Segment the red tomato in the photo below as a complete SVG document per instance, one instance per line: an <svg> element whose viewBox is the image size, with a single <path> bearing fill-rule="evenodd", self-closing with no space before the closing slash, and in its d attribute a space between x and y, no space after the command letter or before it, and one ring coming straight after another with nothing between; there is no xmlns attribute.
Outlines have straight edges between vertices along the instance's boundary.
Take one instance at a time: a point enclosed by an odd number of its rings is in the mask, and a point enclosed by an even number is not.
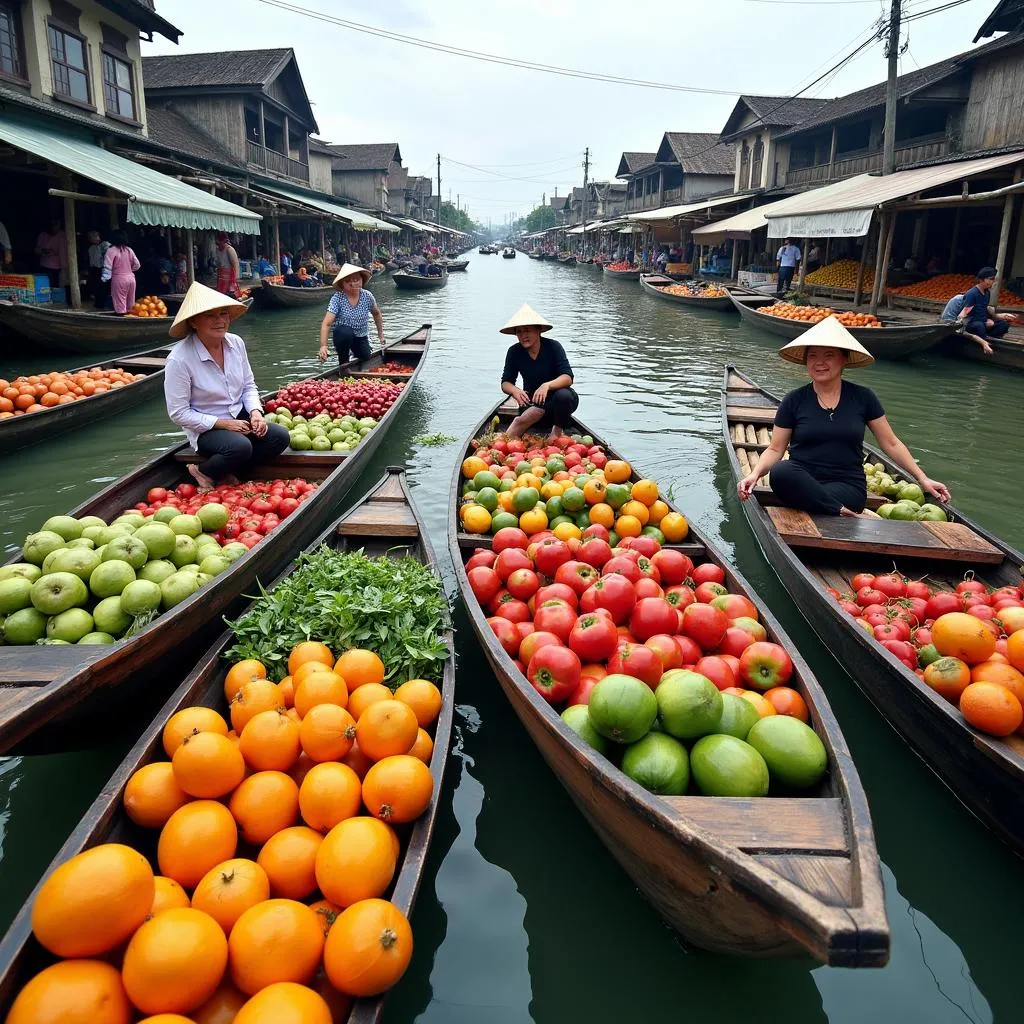
<svg viewBox="0 0 1024 1024"><path fill-rule="evenodd" d="M679 620L675 608L663 598L650 597L638 600L630 616L629 626L632 633L643 643L657 634L672 634L677 631Z"/></svg>
<svg viewBox="0 0 1024 1024"><path fill-rule="evenodd" d="M890 616L887 610L878 606L872 606L878 609L874 611L865 610L862 617L866 621L873 627L880 625L886 625L890 620Z"/></svg>
<svg viewBox="0 0 1024 1024"><path fill-rule="evenodd" d="M588 705L592 691L602 677L596 677L592 675L588 675L581 672L581 676L580 681L576 689L569 696L566 701L566 706L572 706L581 704Z"/></svg>
<svg viewBox="0 0 1024 1024"><path fill-rule="evenodd" d="M645 641L645 645L656 653L662 662L663 673L683 665L681 650L676 644L673 636L666 634L658 634Z"/></svg>
<svg viewBox="0 0 1024 1024"><path fill-rule="evenodd" d="M877 590L881 591L888 599L900 598L906 596L906 586L904 580L898 574L892 573L887 573L875 577L872 587Z"/></svg>
<svg viewBox="0 0 1024 1024"><path fill-rule="evenodd" d="M638 560L636 564L643 578L648 578L660 583L660 574L657 568L648 558L641 556Z"/></svg>
<svg viewBox="0 0 1024 1024"><path fill-rule="evenodd" d="M506 582L511 573L519 569L533 569L533 563L525 551L519 548L506 548L499 553L494 564L494 569L503 583Z"/></svg>
<svg viewBox="0 0 1024 1024"><path fill-rule="evenodd" d="M577 554L579 560L599 569L612 558L610 546L606 540L591 536L582 543Z"/></svg>
<svg viewBox="0 0 1024 1024"><path fill-rule="evenodd" d="M690 587L684 584L670 586L665 592L665 598L680 612L696 600L694 592Z"/></svg>
<svg viewBox="0 0 1024 1024"><path fill-rule="evenodd" d="M625 538L619 543L621 547L635 551L640 555L649 559L662 548L660 543L653 538L645 536L637 536L639 537Z"/></svg>
<svg viewBox="0 0 1024 1024"><path fill-rule="evenodd" d="M688 577L694 566L692 560L684 554L678 551L666 548L658 551L651 557L651 561L657 568L661 576L662 582L670 585L681 584Z"/></svg>
<svg viewBox="0 0 1024 1024"><path fill-rule="evenodd" d="M696 585L706 582L712 582L724 584L725 580L725 571L719 566L709 562L696 566L690 575Z"/></svg>
<svg viewBox="0 0 1024 1024"><path fill-rule="evenodd" d="M593 678L598 681L609 674L605 665L599 664L585 664L581 670L581 678Z"/></svg>
<svg viewBox="0 0 1024 1024"><path fill-rule="evenodd" d="M996 618L997 614L996 610L989 605L985 604L976 604L966 609L967 613L981 620L990 621Z"/></svg>
<svg viewBox="0 0 1024 1024"><path fill-rule="evenodd" d="M608 662L608 674L625 674L641 680L654 690L663 675L662 658L651 648L642 643L625 642L618 647Z"/></svg>
<svg viewBox="0 0 1024 1024"><path fill-rule="evenodd" d="M695 664L694 671L708 679L721 691L736 685L737 681L734 671L728 662L717 656L706 656L699 659Z"/></svg>
<svg viewBox="0 0 1024 1024"><path fill-rule="evenodd" d="M482 566L478 566L468 571L467 575L471 589L480 604L486 606L497 597L501 589L501 581L493 569Z"/></svg>
<svg viewBox="0 0 1024 1024"><path fill-rule="evenodd" d="M474 553L466 563L467 574L472 569L481 566L492 568L497 556L493 551L486 549L476 549Z"/></svg>
<svg viewBox="0 0 1024 1024"><path fill-rule="evenodd" d="M526 550L530 543L530 539L525 532L515 527L507 527L495 532L492 543L493 549L496 554L508 548L517 548Z"/></svg>
<svg viewBox="0 0 1024 1024"><path fill-rule="evenodd" d="M918 667L918 661L916 652L910 643L902 640L885 640L880 643L910 670L915 672Z"/></svg>
<svg viewBox="0 0 1024 1024"><path fill-rule="evenodd" d="M523 638L518 652L521 660L528 664L538 649L549 645L564 645L559 637L548 631L536 630Z"/></svg>
<svg viewBox="0 0 1024 1024"><path fill-rule="evenodd" d="M926 601L932 596L931 590L927 584L919 580L914 580L906 582L906 597L919 598Z"/></svg>
<svg viewBox="0 0 1024 1024"><path fill-rule="evenodd" d="M554 704L562 702L578 688L580 681L581 663L579 657L567 647L549 645L539 649L529 661L527 676L533 686L549 703Z"/></svg>
<svg viewBox="0 0 1024 1024"><path fill-rule="evenodd" d="M957 584L955 590L956 594L975 593L986 593L987 589L985 585L980 581L972 578L973 579L966 579Z"/></svg>
<svg viewBox="0 0 1024 1024"><path fill-rule="evenodd" d="M914 644L918 647L923 647L932 643L932 630L927 627L919 627L912 634Z"/></svg>
<svg viewBox="0 0 1024 1024"><path fill-rule="evenodd" d="M571 560L560 565L555 574L555 582L566 585L575 591L577 595L581 594L596 582L599 577L598 572L593 566L581 561Z"/></svg>
<svg viewBox="0 0 1024 1024"><path fill-rule="evenodd" d="M514 623L524 623L530 620L530 612L525 602L517 599L509 595L509 599L503 602L498 608L495 614Z"/></svg>
<svg viewBox="0 0 1024 1024"><path fill-rule="evenodd" d="M698 584L694 592L695 599L699 602L709 604L717 598L728 595L728 592L722 584L711 581Z"/></svg>
<svg viewBox="0 0 1024 1024"><path fill-rule="evenodd" d="M643 577L633 585L635 595L638 601L645 598L658 597L664 597L665 593L659 584L652 579Z"/></svg>
<svg viewBox="0 0 1024 1024"><path fill-rule="evenodd" d="M731 622L724 612L708 604L696 603L687 607L683 612L682 633L692 639L705 651L715 650L722 641Z"/></svg>
<svg viewBox="0 0 1024 1024"><path fill-rule="evenodd" d="M759 617L757 608L749 599L742 595L736 594L726 594L712 600L711 604L724 612L730 620L741 618L750 618L756 621Z"/></svg>
<svg viewBox="0 0 1024 1024"><path fill-rule="evenodd" d="M621 575L631 582L635 582L640 579L642 574L636 561L623 555L618 555L610 559L602 568L601 572L602 578L614 574Z"/></svg>
<svg viewBox="0 0 1024 1024"><path fill-rule="evenodd" d="M610 534L607 528L598 524L592 524L582 531L583 538L597 538L608 542L610 538Z"/></svg>
<svg viewBox="0 0 1024 1024"><path fill-rule="evenodd" d="M176 492L179 497L186 499L194 497L197 493L197 488L195 485L188 483L182 483L176 488Z"/></svg>
<svg viewBox="0 0 1024 1024"><path fill-rule="evenodd" d="M964 592L961 596L962 605L964 610L968 610L977 605L991 605L991 598L987 593L973 592Z"/></svg>
<svg viewBox="0 0 1024 1024"><path fill-rule="evenodd" d="M277 509L278 514L283 518L285 518L293 513L299 507L299 502L296 498L290 497L283 497Z"/></svg>
<svg viewBox="0 0 1024 1024"><path fill-rule="evenodd" d="M491 601L487 606L487 610L490 615L495 615L501 604L508 600L513 600L507 589L502 588L499 592Z"/></svg>
<svg viewBox="0 0 1024 1024"><path fill-rule="evenodd" d="M731 626L726 630L725 635L717 650L719 654L728 654L739 657L745 649L755 641L753 636L742 628Z"/></svg>
<svg viewBox="0 0 1024 1024"><path fill-rule="evenodd" d="M935 619L946 613L963 611L960 599L957 595L949 592L942 592L933 595L926 603L926 614L928 618Z"/></svg>
<svg viewBox="0 0 1024 1024"><path fill-rule="evenodd" d="M739 671L740 682L755 690L762 691L787 684L792 674L793 668L792 660L784 648L777 644L769 642L756 642L744 650L740 658Z"/></svg>
<svg viewBox="0 0 1024 1024"><path fill-rule="evenodd" d="M901 620L894 620L888 623L873 626L873 634L875 638L880 641L887 640L895 640L908 641L910 637L910 630L906 623Z"/></svg>
<svg viewBox="0 0 1024 1024"><path fill-rule="evenodd" d="M865 587L873 587L875 576L869 573L859 573L852 577L851 582L851 586L855 592Z"/></svg>
<svg viewBox="0 0 1024 1024"><path fill-rule="evenodd" d="M618 637L615 625L609 616L593 613L580 615L569 635L568 645L579 657L582 662L600 662L611 658L615 651Z"/></svg>
<svg viewBox="0 0 1024 1024"><path fill-rule="evenodd" d="M530 545L533 549L533 556L537 571L548 577L554 577L559 566L571 559L571 551L566 543L556 538L552 538L535 545Z"/></svg>
<svg viewBox="0 0 1024 1024"><path fill-rule="evenodd" d="M539 588L535 595L536 607L543 605L545 601L555 599L563 600L575 609L578 604L578 598L576 592L569 586L559 583L554 583Z"/></svg>
<svg viewBox="0 0 1024 1024"><path fill-rule="evenodd" d="M515 658L521 645L520 636L514 624L506 618L494 616L486 620L504 650L510 657Z"/></svg>
<svg viewBox="0 0 1024 1024"><path fill-rule="evenodd" d="M595 608L604 608L609 612L617 625L621 625L628 619L636 604L636 597L633 583L623 575L616 573L600 577L585 593L584 597L588 603L593 602Z"/></svg>
<svg viewBox="0 0 1024 1024"><path fill-rule="evenodd" d="M262 497L257 497L252 502L249 507L254 514L261 516L273 511L273 507L269 501Z"/></svg>
<svg viewBox="0 0 1024 1024"><path fill-rule="evenodd" d="M641 555L639 551L632 549L626 548L621 545L613 549L613 556L626 558L635 564L639 562Z"/></svg>
<svg viewBox="0 0 1024 1024"><path fill-rule="evenodd" d="M535 612L534 619L534 624L537 631L544 631L554 633L563 643L567 643L569 635L576 622L577 614L565 603L556 604L546 603Z"/></svg>
<svg viewBox="0 0 1024 1024"><path fill-rule="evenodd" d="M539 587L539 577L532 569L522 568L512 572L506 582L509 592L515 597L521 600L526 601L536 593Z"/></svg>
<svg viewBox="0 0 1024 1024"><path fill-rule="evenodd" d="M703 655L699 645L694 641L688 637L680 635L674 635L672 638L680 653L682 661L681 665L694 665Z"/></svg>
<svg viewBox="0 0 1024 1024"><path fill-rule="evenodd" d="M871 587L863 587L856 592L856 603L864 607L874 604L885 604L887 597L883 592Z"/></svg>
<svg viewBox="0 0 1024 1024"><path fill-rule="evenodd" d="M153 504L157 502L165 502L168 496L168 491L162 487L155 487L148 490L146 496L146 500L149 504Z"/></svg>
<svg viewBox="0 0 1024 1024"><path fill-rule="evenodd" d="M262 535L255 531L245 530L238 535L237 540L251 550L254 546L262 540Z"/></svg>

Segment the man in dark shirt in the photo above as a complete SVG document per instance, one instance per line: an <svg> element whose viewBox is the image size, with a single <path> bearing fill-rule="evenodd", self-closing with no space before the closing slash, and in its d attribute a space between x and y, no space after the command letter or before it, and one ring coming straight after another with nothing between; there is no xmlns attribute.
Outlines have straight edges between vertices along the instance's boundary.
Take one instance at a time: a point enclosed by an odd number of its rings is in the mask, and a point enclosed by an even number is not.
<svg viewBox="0 0 1024 1024"><path fill-rule="evenodd" d="M964 296L964 309L971 309L964 317L966 332L987 342L991 338L1001 338L1006 334L1011 323L1017 320L1013 314L998 314L993 307L989 305L990 291L998 274L994 267L985 267L978 271L976 283Z"/></svg>
<svg viewBox="0 0 1024 1024"><path fill-rule="evenodd" d="M519 406L518 413L507 434L512 437L519 437L533 426L539 429L550 428L549 438L554 439L563 433L580 401L572 387L574 376L563 347L558 341L540 336L552 327L528 305L524 304L500 331L504 334L514 334L518 341L507 350L502 378L502 391L513 398ZM523 382L522 389L516 384L521 375Z"/></svg>

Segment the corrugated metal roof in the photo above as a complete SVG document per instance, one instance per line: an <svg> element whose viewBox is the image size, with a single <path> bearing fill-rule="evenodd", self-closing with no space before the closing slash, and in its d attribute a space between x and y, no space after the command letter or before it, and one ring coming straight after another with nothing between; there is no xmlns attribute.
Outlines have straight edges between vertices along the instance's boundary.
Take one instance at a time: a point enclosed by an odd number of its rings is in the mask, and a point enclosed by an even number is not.
<svg viewBox="0 0 1024 1024"><path fill-rule="evenodd" d="M626 219L633 221L648 222L669 221L693 212L716 207L724 204L737 202L746 197L734 195L730 195L712 199L707 199L689 204L666 207L650 211L626 215Z"/></svg>

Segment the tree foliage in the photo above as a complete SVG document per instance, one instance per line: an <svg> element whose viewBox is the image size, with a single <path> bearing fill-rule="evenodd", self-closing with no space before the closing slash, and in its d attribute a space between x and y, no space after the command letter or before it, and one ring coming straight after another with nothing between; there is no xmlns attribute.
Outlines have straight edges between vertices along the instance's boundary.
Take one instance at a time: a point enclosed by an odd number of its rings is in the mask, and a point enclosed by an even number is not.
<svg viewBox="0 0 1024 1024"><path fill-rule="evenodd" d="M535 207L527 216L522 223L523 230L527 232L533 232L557 226L560 222L556 210L549 205Z"/></svg>

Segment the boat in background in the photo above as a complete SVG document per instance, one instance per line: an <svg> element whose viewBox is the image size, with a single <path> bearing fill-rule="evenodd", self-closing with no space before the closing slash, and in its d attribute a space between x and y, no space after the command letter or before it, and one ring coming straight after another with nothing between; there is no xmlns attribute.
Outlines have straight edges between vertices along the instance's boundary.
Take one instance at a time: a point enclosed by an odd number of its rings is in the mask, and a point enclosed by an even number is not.
<svg viewBox="0 0 1024 1024"><path fill-rule="evenodd" d="M427 290L438 289L448 286L448 273L444 269L440 275L429 276L417 273L412 273L406 270L394 272L392 278L397 288L401 290Z"/></svg>

